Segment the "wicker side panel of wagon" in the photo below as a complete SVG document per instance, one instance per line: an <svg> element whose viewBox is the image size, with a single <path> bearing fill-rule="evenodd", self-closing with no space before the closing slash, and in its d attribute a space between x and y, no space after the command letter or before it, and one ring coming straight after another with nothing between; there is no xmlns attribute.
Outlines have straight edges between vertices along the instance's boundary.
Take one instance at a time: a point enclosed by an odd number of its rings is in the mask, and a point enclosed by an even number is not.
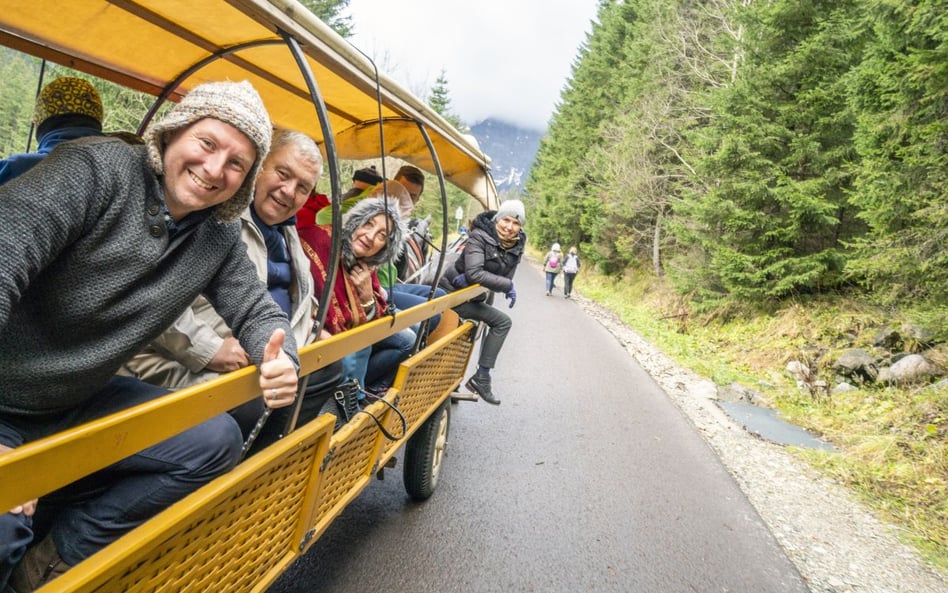
<svg viewBox="0 0 948 593"><path fill-rule="evenodd" d="M333 417L326 416L313 421L172 506L44 587L39 591L100 592L241 592L265 590L300 553L300 542L304 535L306 510L313 507L319 490L319 466L328 448L333 428Z"/></svg>
<svg viewBox="0 0 948 593"><path fill-rule="evenodd" d="M407 433L404 440L386 442L379 461L382 466L394 455L403 443L457 387L463 378L474 345L473 336L475 326L470 322L464 322L459 327L422 350L401 364L392 389L398 393L397 405L407 421ZM392 433L401 434L400 418L392 414L386 427Z"/></svg>

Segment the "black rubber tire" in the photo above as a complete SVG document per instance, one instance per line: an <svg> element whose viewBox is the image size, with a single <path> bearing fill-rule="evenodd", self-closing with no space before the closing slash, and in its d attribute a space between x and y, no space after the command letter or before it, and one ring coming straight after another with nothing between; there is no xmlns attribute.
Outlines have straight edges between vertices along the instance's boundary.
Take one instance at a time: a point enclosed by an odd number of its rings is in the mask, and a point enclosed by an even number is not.
<svg viewBox="0 0 948 593"><path fill-rule="evenodd" d="M411 437L405 447L404 465L403 472L405 488L410 497L416 500L427 500L433 494L437 487L445 455L450 425L450 397L439 407Z"/></svg>

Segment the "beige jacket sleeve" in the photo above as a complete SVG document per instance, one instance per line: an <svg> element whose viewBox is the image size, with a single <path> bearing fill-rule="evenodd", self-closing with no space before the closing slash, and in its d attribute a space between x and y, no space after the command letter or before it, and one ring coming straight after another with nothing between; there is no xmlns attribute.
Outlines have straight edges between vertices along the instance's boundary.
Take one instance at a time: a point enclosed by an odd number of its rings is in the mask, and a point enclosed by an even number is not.
<svg viewBox="0 0 948 593"><path fill-rule="evenodd" d="M152 342L151 346L165 357L178 362L194 373L202 371L222 346L224 338L231 334L223 321L203 297L199 297L191 307L175 321L173 325Z"/></svg>

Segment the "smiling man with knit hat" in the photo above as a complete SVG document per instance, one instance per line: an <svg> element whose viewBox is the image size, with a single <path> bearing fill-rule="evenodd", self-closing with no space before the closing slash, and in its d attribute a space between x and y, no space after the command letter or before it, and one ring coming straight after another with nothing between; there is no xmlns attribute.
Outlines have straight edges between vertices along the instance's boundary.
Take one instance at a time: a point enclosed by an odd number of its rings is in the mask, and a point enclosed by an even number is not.
<svg viewBox="0 0 948 593"><path fill-rule="evenodd" d="M46 85L39 94L34 111L33 122L36 127L36 136L39 148L34 152L17 154L0 161L0 185L32 168L50 153L54 147L62 142L88 136L99 136L102 132L103 109L100 97L93 85L85 80L74 77L60 77Z"/></svg>
<svg viewBox="0 0 948 593"><path fill-rule="evenodd" d="M259 371L260 387L270 408L292 404L297 388L297 349L286 316L260 281L241 241L238 217L249 205L257 172L270 147L271 123L260 97L248 82L199 84L146 132L144 147L109 138L86 138L62 144L38 165L0 188L0 362L0 452L163 395L168 391L116 373L122 364L174 322L199 295L204 295L230 327ZM95 491L67 486L52 500L27 501L0 517L0 579L16 563L9 585L17 593L34 590L236 464L242 446L240 429L230 415L222 414L96 473ZM33 513L54 518L50 532L17 563L30 539Z"/></svg>

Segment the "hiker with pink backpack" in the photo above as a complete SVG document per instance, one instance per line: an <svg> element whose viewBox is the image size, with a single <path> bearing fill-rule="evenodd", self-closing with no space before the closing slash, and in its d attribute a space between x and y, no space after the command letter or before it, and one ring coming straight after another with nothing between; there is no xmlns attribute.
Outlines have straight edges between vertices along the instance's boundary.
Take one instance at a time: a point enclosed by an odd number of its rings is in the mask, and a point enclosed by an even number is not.
<svg viewBox="0 0 948 593"><path fill-rule="evenodd" d="M543 265L546 276L546 295L550 296L555 285L556 278L562 269L562 257L561 248L559 243L553 243L549 252L546 254Z"/></svg>

